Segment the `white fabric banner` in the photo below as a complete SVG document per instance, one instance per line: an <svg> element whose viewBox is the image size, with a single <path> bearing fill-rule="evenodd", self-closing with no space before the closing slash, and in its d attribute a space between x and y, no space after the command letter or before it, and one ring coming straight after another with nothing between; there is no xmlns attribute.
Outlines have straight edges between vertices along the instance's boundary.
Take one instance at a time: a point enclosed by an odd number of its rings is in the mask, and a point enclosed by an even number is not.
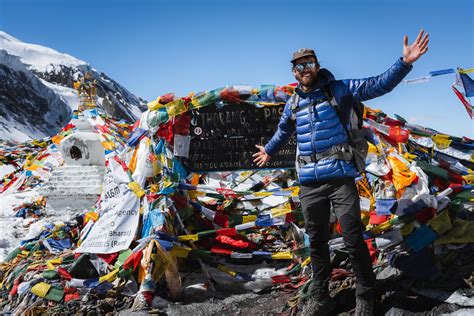
<svg viewBox="0 0 474 316"><path fill-rule="evenodd" d="M105 254L117 252L121 250L127 249L133 240L139 223L139 215L140 199L131 191L127 191L123 198L123 201L115 208L103 214L94 225L79 247L74 251L77 253L101 253Z"/></svg>
<svg viewBox="0 0 474 316"><path fill-rule="evenodd" d="M189 158L189 153L191 136L188 136L175 134L174 137L174 155L177 156Z"/></svg>
<svg viewBox="0 0 474 316"><path fill-rule="evenodd" d="M137 183L140 183L136 180L142 177L151 177L157 174L159 171L158 161L153 162L152 153L150 150L150 140L145 137L140 141L137 154L137 161L135 170L132 177ZM140 184L143 185L144 183ZM155 163L155 169L154 165Z"/></svg>
<svg viewBox="0 0 474 316"><path fill-rule="evenodd" d="M107 167L101 194L101 210L114 209L123 199L124 194L128 190L127 183L130 181L128 176L119 163L112 158L108 160L108 167Z"/></svg>

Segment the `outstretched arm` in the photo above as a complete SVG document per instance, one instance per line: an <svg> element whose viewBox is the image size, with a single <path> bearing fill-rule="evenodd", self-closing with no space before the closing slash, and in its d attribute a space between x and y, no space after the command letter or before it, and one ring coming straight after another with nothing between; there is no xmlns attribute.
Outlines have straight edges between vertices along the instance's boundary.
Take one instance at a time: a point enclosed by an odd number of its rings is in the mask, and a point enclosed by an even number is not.
<svg viewBox="0 0 474 316"><path fill-rule="evenodd" d="M428 34L423 36L424 32L422 29L416 39L411 45L408 45L408 37L404 35L403 50L403 58L398 59L397 62L381 75L363 79L342 80L342 81L348 89L347 94L353 94L354 98L359 101L369 100L385 94L391 91L399 84L412 68L412 64L428 51L428 42L429 44Z"/></svg>

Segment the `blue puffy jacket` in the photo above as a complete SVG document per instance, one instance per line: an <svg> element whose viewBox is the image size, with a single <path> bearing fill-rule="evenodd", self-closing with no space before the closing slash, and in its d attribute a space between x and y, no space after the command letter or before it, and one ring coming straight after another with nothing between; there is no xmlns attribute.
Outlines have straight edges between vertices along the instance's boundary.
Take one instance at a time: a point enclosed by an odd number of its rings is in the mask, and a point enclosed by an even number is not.
<svg viewBox="0 0 474 316"><path fill-rule="evenodd" d="M333 76L329 71L322 69L318 72L318 81L314 90L306 93L297 88L295 92L299 94L298 110L296 114L296 120L292 120L291 98L286 104L276 132L271 139L265 146L265 152L271 156L276 153L288 140L296 129L297 154L305 156L323 152L335 145L347 143L348 139L344 127L340 122L337 112L327 100L321 88L328 86L338 105L345 96L352 95L354 101L363 101L372 99L390 92L408 74L412 67L400 58L383 74L373 77L362 79L335 80ZM308 184L318 181L325 181L336 178L345 177L356 177L358 173L353 162L330 158L320 160L315 163L311 162L297 168L300 184ZM345 111L353 111L349 108L340 108ZM346 112L341 115L348 115Z"/></svg>

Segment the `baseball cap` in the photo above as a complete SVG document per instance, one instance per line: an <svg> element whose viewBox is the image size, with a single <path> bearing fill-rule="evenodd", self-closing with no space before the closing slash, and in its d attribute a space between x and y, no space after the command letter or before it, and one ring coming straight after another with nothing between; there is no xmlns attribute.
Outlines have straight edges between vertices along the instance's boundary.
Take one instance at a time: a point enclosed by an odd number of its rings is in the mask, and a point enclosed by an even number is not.
<svg viewBox="0 0 474 316"><path fill-rule="evenodd" d="M292 63L296 60L303 57L312 56L317 59L316 55L314 51L314 50L307 48L301 48L299 49L293 53L293 57L291 61Z"/></svg>

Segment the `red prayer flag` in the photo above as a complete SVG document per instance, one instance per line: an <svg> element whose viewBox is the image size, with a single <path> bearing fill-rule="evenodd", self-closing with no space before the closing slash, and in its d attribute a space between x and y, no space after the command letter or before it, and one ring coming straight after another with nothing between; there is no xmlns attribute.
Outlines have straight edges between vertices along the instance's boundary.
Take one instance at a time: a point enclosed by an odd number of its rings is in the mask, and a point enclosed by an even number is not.
<svg viewBox="0 0 474 316"><path fill-rule="evenodd" d="M231 228L225 228L219 229L216 231L217 235L234 236L236 236L237 232L235 227Z"/></svg>
<svg viewBox="0 0 474 316"><path fill-rule="evenodd" d="M78 291L75 292L71 294L65 294L64 298L65 302L68 302L74 300L78 300L80 299L80 295Z"/></svg>
<svg viewBox="0 0 474 316"><path fill-rule="evenodd" d="M227 88L223 90L222 90L220 94L221 99L226 102L232 104L237 104L241 103L239 92L236 90L235 90Z"/></svg>
<svg viewBox="0 0 474 316"><path fill-rule="evenodd" d="M106 254L98 254L96 255L107 263L110 264L118 257L119 253L117 251L116 253Z"/></svg>
<svg viewBox="0 0 474 316"><path fill-rule="evenodd" d="M398 143L407 143L410 133L408 130L403 129L398 126L390 126L389 132L389 136L388 137L392 140Z"/></svg>
<svg viewBox="0 0 474 316"><path fill-rule="evenodd" d="M189 112L186 112L174 118L173 129L173 134L184 135L189 135L190 133L190 128L191 116Z"/></svg>
<svg viewBox="0 0 474 316"><path fill-rule="evenodd" d="M452 88L455 93L460 100L464 106L468 114L471 119L473 118L473 107L469 102L464 96L463 94L456 89L454 85L453 84Z"/></svg>
<svg viewBox="0 0 474 316"><path fill-rule="evenodd" d="M211 248L211 252L217 254L222 254L231 255L233 251L231 250L218 247L215 246Z"/></svg>
<svg viewBox="0 0 474 316"><path fill-rule="evenodd" d="M214 223L218 225L219 226L223 227L227 227L229 226L228 223L229 221L228 216L222 214L218 212L216 212L214 218Z"/></svg>
<svg viewBox="0 0 474 316"><path fill-rule="evenodd" d="M143 249L135 253L132 253L125 261L123 265L123 269L126 270L133 267L133 270L135 270L139 263L142 257Z"/></svg>
<svg viewBox="0 0 474 316"><path fill-rule="evenodd" d="M371 260L372 258L372 263L376 263L377 261L377 249L373 246L374 239L366 239L365 242L368 248L370 254Z"/></svg>
<svg viewBox="0 0 474 316"><path fill-rule="evenodd" d="M233 246L231 247L242 249L249 248L253 248L253 244L249 243L251 242L246 242L242 240L237 240L232 238L228 236L220 235L219 235L214 239L221 243L228 246Z"/></svg>
<svg viewBox="0 0 474 316"><path fill-rule="evenodd" d="M232 199L237 198L237 196L235 192L233 190L225 188L217 188L216 191L221 194L227 199Z"/></svg>
<svg viewBox="0 0 474 316"><path fill-rule="evenodd" d="M404 123L398 120L397 120L387 117L386 116L383 120L383 124L389 126L403 126L404 124Z"/></svg>
<svg viewBox="0 0 474 316"><path fill-rule="evenodd" d="M61 267L59 267L57 271L59 275L63 277L64 279L68 281L72 279L72 277L67 270Z"/></svg>
<svg viewBox="0 0 474 316"><path fill-rule="evenodd" d="M370 224L375 225L379 225L385 222L389 219L390 216L388 215L377 215L375 211L371 211L370 214Z"/></svg>
<svg viewBox="0 0 474 316"><path fill-rule="evenodd" d="M272 284L276 284L287 283L291 282L291 280L289 276L287 275L277 275L272 277Z"/></svg>

